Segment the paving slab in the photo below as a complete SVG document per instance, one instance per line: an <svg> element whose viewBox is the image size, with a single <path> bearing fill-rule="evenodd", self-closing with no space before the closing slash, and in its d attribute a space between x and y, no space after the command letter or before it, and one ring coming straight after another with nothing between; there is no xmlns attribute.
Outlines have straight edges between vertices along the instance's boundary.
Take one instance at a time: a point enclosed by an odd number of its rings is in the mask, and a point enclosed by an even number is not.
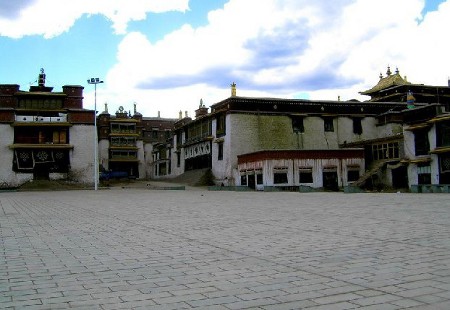
<svg viewBox="0 0 450 310"><path fill-rule="evenodd" d="M188 188L182 190L158 189L153 182L151 191L145 186L120 186L99 190L0 192L0 309L229 309L441 309L450 305L450 201L447 194L367 193L316 193L207 191L203 188Z"/></svg>

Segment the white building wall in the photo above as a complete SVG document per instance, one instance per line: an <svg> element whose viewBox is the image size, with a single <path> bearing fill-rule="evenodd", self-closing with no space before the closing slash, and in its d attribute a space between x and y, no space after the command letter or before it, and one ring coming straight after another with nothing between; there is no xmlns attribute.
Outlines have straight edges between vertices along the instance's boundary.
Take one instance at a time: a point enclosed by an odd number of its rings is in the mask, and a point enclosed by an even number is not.
<svg viewBox="0 0 450 310"><path fill-rule="evenodd" d="M213 173L219 179L228 178L228 185L237 185L240 181L240 173L237 169L237 155L263 150L302 149L338 149L340 144L369 139L373 139L378 137L375 117L364 117L361 122L363 131L361 135L353 134L353 119L347 116L333 117L334 131L330 132L324 132L324 119L319 116L305 116L304 121L305 133L293 133L292 120L289 115L273 115L239 114L235 113L226 115L226 135L222 137L224 145L224 157L223 161L217 161L217 145L213 145ZM215 135L215 121L213 121L213 135Z"/></svg>
<svg viewBox="0 0 450 310"><path fill-rule="evenodd" d="M230 151L230 142L229 135L222 137L217 137L213 140L211 152L212 164L212 171L215 178L215 183L218 185L223 185L227 186L233 184L233 179L231 170ZM212 130L213 136L215 136L217 125L216 119L212 119ZM219 144L223 144L223 156L222 160L218 160L219 148Z"/></svg>
<svg viewBox="0 0 450 310"><path fill-rule="evenodd" d="M403 134L404 138L404 146L405 158L410 159L415 159L415 140L414 131L404 130ZM437 154L430 154L431 184L439 184L439 158ZM407 168L408 176L408 184L409 186L418 184L418 165L414 163L410 163ZM436 148L436 126L434 125L428 130L428 139L430 147L430 151Z"/></svg>
<svg viewBox="0 0 450 310"><path fill-rule="evenodd" d="M137 140L136 143L136 147L138 148L137 153L138 165L138 169L139 179L146 179L147 177L145 166L145 153L143 140Z"/></svg>
<svg viewBox="0 0 450 310"><path fill-rule="evenodd" d="M402 124L394 123L389 123L379 126L375 126L373 127L376 132L376 136L373 138L384 138L394 136L402 133L403 131L403 126Z"/></svg>
<svg viewBox="0 0 450 310"><path fill-rule="evenodd" d="M153 144L151 143L147 143L143 144L143 151L145 155L143 160L145 172L147 178L152 178L154 177L153 164Z"/></svg>
<svg viewBox="0 0 450 310"><path fill-rule="evenodd" d="M439 166L439 156L436 154L430 154L431 160L430 166L431 170L431 183L434 184L440 184L439 175L440 175ZM430 129L428 133L428 137L430 146L430 150L436 149L437 145L437 138L436 125L434 124Z"/></svg>
<svg viewBox="0 0 450 310"><path fill-rule="evenodd" d="M82 183L94 183L94 143L94 126L90 125L75 125L70 128L69 138L70 136L70 144L74 147L70 154L70 164L71 162L70 176L75 180Z"/></svg>
<svg viewBox="0 0 450 310"><path fill-rule="evenodd" d="M364 158L347 158L345 159L286 159L268 160L246 163L239 166L239 176L237 185L240 185L240 176L243 174L254 174L254 171L262 169L263 179L263 186L296 186L303 185L315 188L323 187L323 174L324 168L328 168L335 167L338 178L338 186L341 187L349 185L347 174L350 167L358 166L360 177L364 172ZM274 172L276 168L286 168L287 172L288 182L281 184L274 184ZM313 182L311 183L299 183L299 168L312 168Z"/></svg>
<svg viewBox="0 0 450 310"><path fill-rule="evenodd" d="M404 150L405 158L410 159L414 159L415 157L415 144L414 135L413 131L411 131L405 130L403 133L404 140L403 145L404 143Z"/></svg>
<svg viewBox="0 0 450 310"><path fill-rule="evenodd" d="M323 118L316 116L309 116L304 118L304 126L305 132L298 134L302 137L301 141L302 141L300 149L322 149L337 148L336 135L334 132L324 132L324 123Z"/></svg>

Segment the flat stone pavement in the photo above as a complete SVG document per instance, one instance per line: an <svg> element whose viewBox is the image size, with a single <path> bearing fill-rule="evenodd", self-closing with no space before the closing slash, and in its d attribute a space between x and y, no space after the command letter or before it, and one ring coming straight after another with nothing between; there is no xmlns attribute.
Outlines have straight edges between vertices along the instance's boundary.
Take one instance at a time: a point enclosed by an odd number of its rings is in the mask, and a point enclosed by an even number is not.
<svg viewBox="0 0 450 310"><path fill-rule="evenodd" d="M226 192L214 192L203 190L151 190L143 188L112 188L106 191L0 192L0 309L9 309L241 309L450 309L450 196L446 194L379 194Z"/></svg>

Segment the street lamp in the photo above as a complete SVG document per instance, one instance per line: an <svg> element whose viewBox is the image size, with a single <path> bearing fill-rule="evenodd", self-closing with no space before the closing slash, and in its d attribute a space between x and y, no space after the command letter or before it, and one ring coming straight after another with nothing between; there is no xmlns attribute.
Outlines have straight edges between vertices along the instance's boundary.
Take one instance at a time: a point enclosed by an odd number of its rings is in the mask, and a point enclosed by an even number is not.
<svg viewBox="0 0 450 310"><path fill-rule="evenodd" d="M97 190L98 188L98 167L98 153L97 149L98 145L97 135L97 131L96 110L96 94L97 84L105 83L98 78L91 78L87 80L88 84L93 84L94 86L94 189Z"/></svg>

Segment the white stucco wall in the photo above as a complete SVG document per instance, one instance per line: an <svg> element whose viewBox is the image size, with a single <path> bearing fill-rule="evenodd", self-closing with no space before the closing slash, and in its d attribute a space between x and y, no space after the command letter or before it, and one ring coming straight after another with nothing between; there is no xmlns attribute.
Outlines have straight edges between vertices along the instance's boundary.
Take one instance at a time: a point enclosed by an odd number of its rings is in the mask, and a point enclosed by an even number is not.
<svg viewBox="0 0 450 310"><path fill-rule="evenodd" d="M145 171L145 174L147 178L152 178L153 176L153 168L152 166L153 160L152 156L153 146L151 143L146 143L144 144L143 145L143 151L145 155L144 158L143 162Z"/></svg>
<svg viewBox="0 0 450 310"><path fill-rule="evenodd" d="M367 139L372 139L377 137L376 119L372 117L364 117L361 122L363 131L361 135L353 134L353 119L347 116L335 117L333 121L334 127L334 131L330 132L325 132L323 118L319 116L305 116L304 121L305 133L293 133L292 120L290 116L286 115L266 115L244 114L228 114L226 120L226 135L223 137L224 141L224 159L222 163L213 161L213 171L216 176L222 175L227 176L235 183L229 185L236 185L239 180L239 172L237 169L237 156L241 154L249 153L262 150L301 149L338 149L339 145L347 141L348 143ZM213 160L217 157L217 153L213 153ZM216 146L213 150L218 151Z"/></svg>
<svg viewBox="0 0 450 310"><path fill-rule="evenodd" d="M247 163L239 165L239 174L237 185L240 185L240 176L244 173L254 174L254 172L262 169L263 177L263 186L293 186L304 185L316 188L323 187L323 172L325 168L335 167L338 178L338 186L341 187L349 185L347 178L347 174L350 167L358 166L360 177L364 172L364 159L360 158L348 158L344 159L287 159L265 160ZM283 168L284 166L287 170L288 182L283 184L274 184L274 172L275 168ZM299 168L312 168L313 183L300 183L299 176Z"/></svg>
<svg viewBox="0 0 450 310"><path fill-rule="evenodd" d="M69 136L70 138L70 144L74 147L72 151L70 151L70 161L71 165L70 174L76 181L84 183L94 183L94 141L94 126L90 125L75 125L70 128Z"/></svg>
<svg viewBox="0 0 450 310"><path fill-rule="evenodd" d="M405 158L412 160L416 159L415 152L415 138L414 131L405 130L403 131L404 141L404 146ZM439 156L436 154L430 154L429 156L430 158L431 184L440 184L439 175ZM414 163L410 163L407 168L408 174L408 184L409 186L418 184L418 165ZM436 126L434 125L429 128L428 133L428 139L431 150L435 149L437 145L436 136Z"/></svg>
<svg viewBox="0 0 450 310"><path fill-rule="evenodd" d="M394 136L402 133L403 131L403 126L402 124L394 123L389 123L379 126L374 126L373 129L374 130L376 134L373 138L384 138Z"/></svg>
<svg viewBox="0 0 450 310"><path fill-rule="evenodd" d="M139 160L138 165L139 180L140 179L147 179L146 168L146 162L145 155L144 144L142 140L137 140L136 143L136 147L138 148L137 153L137 159Z"/></svg>

